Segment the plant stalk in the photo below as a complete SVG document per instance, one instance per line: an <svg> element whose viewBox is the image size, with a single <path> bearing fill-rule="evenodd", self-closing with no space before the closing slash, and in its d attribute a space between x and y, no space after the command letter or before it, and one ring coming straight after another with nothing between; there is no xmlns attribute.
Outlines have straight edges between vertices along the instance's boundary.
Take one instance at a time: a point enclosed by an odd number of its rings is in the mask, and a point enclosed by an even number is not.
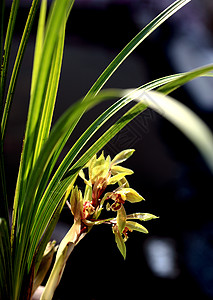
<svg viewBox="0 0 213 300"><path fill-rule="evenodd" d="M79 241L86 235L86 233L82 233L81 229L82 225L81 223L81 219L76 220L64 238L61 242L58 250L57 253L54 265L40 300L51 300L53 297L55 290L57 287L61 279L67 261L70 255Z"/></svg>

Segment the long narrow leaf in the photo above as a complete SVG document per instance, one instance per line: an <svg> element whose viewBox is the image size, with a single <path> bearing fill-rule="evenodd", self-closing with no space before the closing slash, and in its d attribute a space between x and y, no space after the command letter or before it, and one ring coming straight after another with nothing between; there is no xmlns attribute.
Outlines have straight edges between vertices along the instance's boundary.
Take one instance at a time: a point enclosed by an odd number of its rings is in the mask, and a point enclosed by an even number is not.
<svg viewBox="0 0 213 300"><path fill-rule="evenodd" d="M40 63L42 56L43 47L45 35L46 23L46 17L47 5L47 1L45 0L43 0L41 3L39 18L37 30L36 41L34 55L33 67L31 85L31 90L30 94L32 95L34 94L36 82L38 78L39 69Z"/></svg>
<svg viewBox="0 0 213 300"><path fill-rule="evenodd" d="M42 117L40 123L40 127L37 136L37 143L35 149L39 156L39 154L43 145L48 138L49 134L50 127L52 122L53 113L55 105L56 97L58 89L59 80L61 69L63 53L64 46L65 28L61 31L61 32L59 36L59 40L56 46L56 47L55 51L53 55L51 67L49 77L46 94L45 100L42 113ZM35 161L38 158L34 157Z"/></svg>
<svg viewBox="0 0 213 300"><path fill-rule="evenodd" d="M158 92L151 91L142 95L135 93L135 98L145 103L150 107L155 110L172 123L184 133L188 138L198 149L203 156L206 161L209 168L213 174L213 134L203 121L199 117L183 104L177 101L173 98L169 96L165 96Z"/></svg>
<svg viewBox="0 0 213 300"><path fill-rule="evenodd" d="M25 209L31 206L30 199L25 196L26 190L32 170L40 151L40 147L35 147L38 141L37 136L42 124L42 114L45 103L46 88L49 80L49 73L51 69L53 54L59 38L59 35L64 28L65 21L67 20L67 15L74 2L73 0L66 0L64 1L55 1L50 13L50 17L48 19L42 55L38 73L39 73L35 85L34 92L31 97L24 143L21 163L20 167L15 200L19 204L15 206L19 211L19 218L17 219L15 228L16 232L15 246L13 247L15 256L14 261L14 274L16 274L16 286L15 295L17 298L20 293L20 283L23 279L24 273L26 269L27 262L26 257L27 242L28 238L25 234L25 230L21 231L20 229L24 224L27 226L29 218L28 213Z"/></svg>
<svg viewBox="0 0 213 300"><path fill-rule="evenodd" d="M49 78L49 74L51 67L52 63L52 59L59 33L60 33L63 28L65 19L66 20L68 11L73 4L73 0L68 0L64 1L56 1L50 14L49 20L47 26L42 55L40 62L39 71L39 75L38 79L35 84L34 92L31 96L31 98L26 129L24 146L21 165L19 173L20 173L17 188L16 197L23 199L23 195L26 190L27 183L29 174L33 167L38 156L40 148L35 147L38 141L37 139L37 135L40 128L45 98L45 94L47 85Z"/></svg>
<svg viewBox="0 0 213 300"><path fill-rule="evenodd" d="M31 93L32 95L36 79L38 74L38 70L39 62L40 60L43 47L44 33L45 29L46 9L47 4L46 1L42 1L39 18L37 34L36 43L35 47L34 60L31 88ZM18 175L16 190L15 197L13 205L12 227L11 234L11 239L13 245L14 234L16 222L16 216L17 218L19 200L21 184L22 164L22 160L23 158L21 157L19 174ZM4 126L5 121L3 116L2 125L2 130L4 130ZM24 41L23 37L22 38ZM22 155L23 157L23 152Z"/></svg>
<svg viewBox="0 0 213 300"><path fill-rule="evenodd" d="M0 271L0 299L11 300L13 299L13 286L12 267L11 254L10 249L11 251L10 244L10 239L8 227L7 222L3 219L0 218Z"/></svg>
<svg viewBox="0 0 213 300"><path fill-rule="evenodd" d="M4 20L5 4L5 0L2 0L0 3L0 65L2 64L2 60L3 48L4 30ZM2 111L0 108L0 111L1 113ZM1 78L0 81L1 83ZM1 73L0 75L1 77ZM0 113L0 115L2 114Z"/></svg>
<svg viewBox="0 0 213 300"><path fill-rule="evenodd" d="M33 0L28 16L27 20L21 40L17 54L12 73L8 89L3 115L1 123L2 137L4 139L6 127L7 126L8 118L11 106L12 99L13 97L16 84L18 75L23 57L28 39L30 34L34 18L35 18L36 13L39 1L40 0Z"/></svg>
<svg viewBox="0 0 213 300"><path fill-rule="evenodd" d="M6 79L8 66L8 62L10 53L12 40L16 18L19 6L19 4L20 0L14 0L12 3L7 29L4 46L4 53L1 68L1 73L0 80L1 78L0 87L0 107L4 106L3 105L4 92Z"/></svg>
<svg viewBox="0 0 213 300"><path fill-rule="evenodd" d="M95 94L99 92L99 91L104 85L107 81L118 68L121 64L134 50L137 47L154 31L163 23L185 5L191 1L192 0L177 0L162 12L154 19L134 37L124 48L115 58L111 63L104 71L89 91L86 97L91 94Z"/></svg>
<svg viewBox="0 0 213 300"><path fill-rule="evenodd" d="M209 77L213 76L213 73L209 73L213 71L213 64L211 64L209 65L203 66L199 68L192 70L188 72L184 73L173 80L158 88L158 91L162 92L164 94L168 94L187 83L188 82L198 77L203 76L209 76Z"/></svg>
<svg viewBox="0 0 213 300"><path fill-rule="evenodd" d="M0 218L4 218L9 226L9 211L7 195L7 188L5 172L5 165L3 151L3 142L1 138L1 132L0 135Z"/></svg>

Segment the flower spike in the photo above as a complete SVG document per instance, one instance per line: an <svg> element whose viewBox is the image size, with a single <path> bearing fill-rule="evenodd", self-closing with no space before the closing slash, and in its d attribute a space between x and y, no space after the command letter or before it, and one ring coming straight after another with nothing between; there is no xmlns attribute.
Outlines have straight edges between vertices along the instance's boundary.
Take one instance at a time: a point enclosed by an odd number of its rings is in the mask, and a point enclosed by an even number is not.
<svg viewBox="0 0 213 300"><path fill-rule="evenodd" d="M146 213L136 213L129 215L126 214L125 206L126 200L132 204L140 202L145 199L140 194L130 187L126 177L135 173L131 170L119 165L121 163L125 161L134 153L134 149L128 149L118 153L112 160L109 155L105 158L103 151L100 156L95 155L89 162L84 169L79 172L79 177L84 181L85 187L84 194L76 187L72 189L69 206L71 211L74 216L75 222L81 222L81 228L79 232L85 234L91 230L94 225L109 224L112 226L112 230L115 236L115 241L119 250L125 259L126 256L126 247L125 242L127 241L129 232L137 231L144 233L148 233L147 229L139 223L133 220L146 221L157 218L156 216ZM117 216L105 219L100 219L101 213L105 206L107 211L115 212ZM106 189L111 186L117 184L118 186L111 192L106 192Z"/></svg>

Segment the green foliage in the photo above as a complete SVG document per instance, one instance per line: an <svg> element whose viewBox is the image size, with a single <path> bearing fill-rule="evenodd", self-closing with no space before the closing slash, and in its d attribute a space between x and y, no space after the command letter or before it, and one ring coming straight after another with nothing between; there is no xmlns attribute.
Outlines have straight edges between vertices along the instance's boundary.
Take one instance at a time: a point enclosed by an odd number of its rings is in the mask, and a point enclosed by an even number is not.
<svg viewBox="0 0 213 300"><path fill-rule="evenodd" d="M212 76L213 64L181 74L177 74L154 80L134 90L102 90L103 86L120 65L134 50L141 43L156 29L171 16L191 0L178 0L174 2L139 32L117 56L100 76L83 99L79 100L66 111L52 127L52 120L61 70L64 47L66 23L75 0L54 0L47 16L47 0L41 2L33 65L29 108L13 206L12 227L10 231L6 181L5 177L3 149L8 119L20 67L29 35L39 4L39 0L32 0L28 16L10 78L7 71L14 28L20 0L13 0L5 36L3 31L4 17L4 0L0 4L1 27L0 36L1 70L0 79L0 107L1 125L0 148L0 172L2 192L0 202L0 298L5 299L30 299L33 289L33 282L36 277L39 283L44 274L41 271L42 259L44 251L64 205L71 194L71 211L74 216L74 224L65 238L65 242L58 248L56 272L64 267L67 259L77 241L76 237L82 224L79 220L80 216L86 216L84 225L88 231L95 225L106 223L113 225L116 244L125 259L126 255L125 243L128 231L136 230L147 234L147 229L134 220L146 221L156 218L153 214L139 213L126 215L123 205L125 201L138 202L144 199L136 191L130 188L126 176L132 175L133 171L118 165L132 155L133 150L127 150L120 153L112 160L101 155L97 158L96 153L102 149L122 128L148 107L152 108L176 125L198 148L204 157L211 171L213 172L213 160L212 156L213 142L212 134L205 124L187 108L171 97L165 96L189 81L201 76ZM118 99L94 121L74 144L55 171L56 162L82 115L96 105L109 99ZM103 186L100 178L106 178L110 166L111 174L107 180L107 185L119 184L120 188L103 197L100 203L97 197L96 203L89 204L94 186L97 181ZM88 148L89 143L101 127L127 104L137 100L134 106L121 116L119 120L115 122ZM109 199L114 200L112 204L107 204L107 209L117 213L116 217L103 220L99 219L104 203ZM83 195L74 185L78 174L84 180L86 187ZM57 282L55 277L50 277L49 294L49 300L52 296ZM89 168L89 179L84 172L84 168ZM6 90L6 78L10 84ZM96 185L96 194L100 192Z"/></svg>
<svg viewBox="0 0 213 300"><path fill-rule="evenodd" d="M0 268L1 272L0 273L0 293L1 299L10 300L14 299L13 298L13 281L12 266L12 262L10 249L10 245L9 230L8 225L5 220L0 218Z"/></svg>

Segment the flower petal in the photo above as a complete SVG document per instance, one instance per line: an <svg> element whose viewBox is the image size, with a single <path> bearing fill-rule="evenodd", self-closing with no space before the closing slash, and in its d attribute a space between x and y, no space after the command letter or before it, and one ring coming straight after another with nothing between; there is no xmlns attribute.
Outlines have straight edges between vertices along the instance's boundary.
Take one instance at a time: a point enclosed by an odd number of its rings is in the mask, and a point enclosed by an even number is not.
<svg viewBox="0 0 213 300"><path fill-rule="evenodd" d="M126 225L126 212L123 205L121 205L121 207L117 212L117 221L118 229L120 233L121 235Z"/></svg>
<svg viewBox="0 0 213 300"><path fill-rule="evenodd" d="M103 154L103 153L99 156L99 158L94 161L94 159L90 167L90 172L89 170L90 176L90 180L92 184L99 178L104 178L108 175L111 162L110 156L107 156L106 160Z"/></svg>
<svg viewBox="0 0 213 300"><path fill-rule="evenodd" d="M108 180L108 185L111 185L116 183L122 179L127 175L129 175L125 173L121 173L119 174L118 174L112 177Z"/></svg>
<svg viewBox="0 0 213 300"><path fill-rule="evenodd" d="M79 199L78 200L79 195L78 192L78 188L77 186L72 190L70 199L71 211L74 217L75 216L76 216L77 211L78 207L78 203Z"/></svg>
<svg viewBox="0 0 213 300"><path fill-rule="evenodd" d="M137 219L143 221L148 221L150 220L160 218L152 214L146 213L135 213L133 214L127 215L127 219L129 220L130 219Z"/></svg>
<svg viewBox="0 0 213 300"><path fill-rule="evenodd" d="M130 187L129 186L129 184L126 178L124 176L122 179L118 181L118 185L121 186L125 187L126 188Z"/></svg>
<svg viewBox="0 0 213 300"><path fill-rule="evenodd" d="M139 201L145 200L142 196L133 189L131 188L124 188L123 190L125 191L123 191L126 195L126 200L132 203L141 202Z"/></svg>
<svg viewBox="0 0 213 300"><path fill-rule="evenodd" d="M132 175L134 173L131 169L125 168L121 166L117 165L113 165L111 168L111 172L113 176L114 175L121 173L125 173L127 175Z"/></svg>
<svg viewBox="0 0 213 300"><path fill-rule="evenodd" d="M128 150L124 150L116 155L112 161L111 165L115 165L120 163L126 160L133 154L135 150L133 149L126 149Z"/></svg>
<svg viewBox="0 0 213 300"><path fill-rule="evenodd" d="M136 222L131 221L127 221L126 223L126 227L131 230L140 231L138 232L146 233L147 235L148 231L145 227L140 224Z"/></svg>
<svg viewBox="0 0 213 300"><path fill-rule="evenodd" d="M124 259L126 258L126 246L121 234L120 233L117 226L114 226L113 228L113 232L115 235L115 240L118 248L122 255L123 255Z"/></svg>
<svg viewBox="0 0 213 300"><path fill-rule="evenodd" d="M79 173L79 176L83 179L85 184L87 185L91 185L90 181L86 179L83 169L81 169Z"/></svg>

